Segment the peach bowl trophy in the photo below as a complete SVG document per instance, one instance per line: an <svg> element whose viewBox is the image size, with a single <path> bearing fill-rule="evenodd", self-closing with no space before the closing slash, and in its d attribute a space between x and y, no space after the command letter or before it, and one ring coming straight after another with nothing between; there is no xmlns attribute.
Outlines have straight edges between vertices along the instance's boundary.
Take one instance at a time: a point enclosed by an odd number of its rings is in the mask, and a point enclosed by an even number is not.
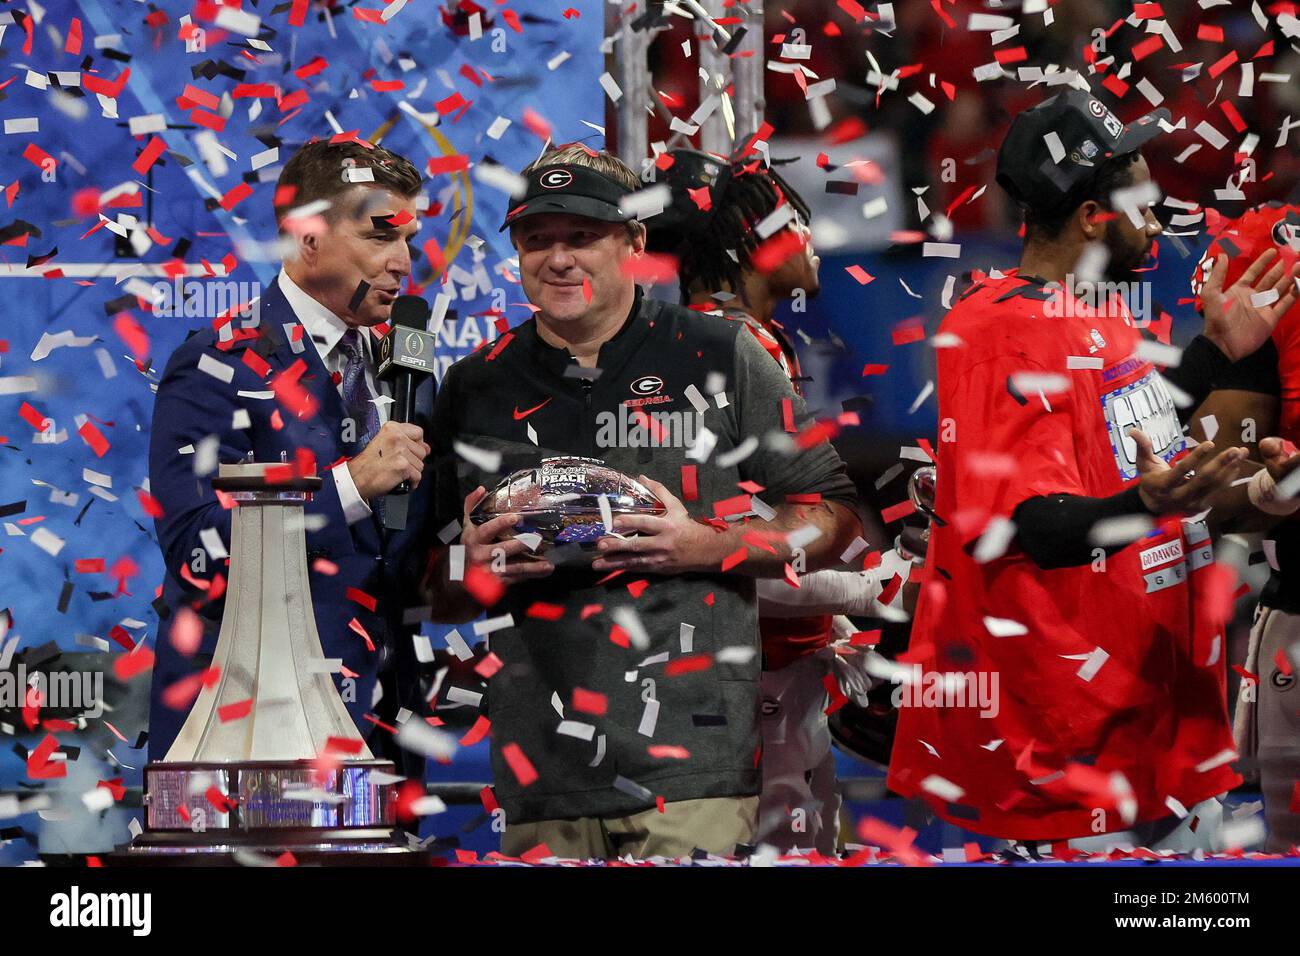
<svg viewBox="0 0 1300 956"><path fill-rule="evenodd" d="M267 472L287 466L245 463L221 466L212 487L233 499L229 586L212 666L220 676L202 689L165 759L148 763L144 771L144 829L128 848L111 855L112 864L215 864L272 860L289 850L302 863L411 863L424 861L396 825L396 785L402 780L391 762L373 759L330 676L341 663L324 659L311 602L302 504L322 485L318 476L271 480ZM251 699L246 716L229 720L231 713L243 712Z"/></svg>

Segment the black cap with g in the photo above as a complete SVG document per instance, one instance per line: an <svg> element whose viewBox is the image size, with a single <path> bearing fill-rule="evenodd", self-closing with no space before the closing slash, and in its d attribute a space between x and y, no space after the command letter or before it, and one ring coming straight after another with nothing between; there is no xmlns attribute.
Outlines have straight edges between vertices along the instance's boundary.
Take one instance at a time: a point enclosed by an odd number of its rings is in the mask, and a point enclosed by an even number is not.
<svg viewBox="0 0 1300 956"><path fill-rule="evenodd" d="M1016 116L999 150L996 179L1016 202L1034 209L1051 210L1077 194L1096 174L1097 167L1108 158L1133 153L1161 131L1160 120L1169 121L1170 111L1161 108L1126 125L1090 92L1071 88Z"/></svg>
<svg viewBox="0 0 1300 956"><path fill-rule="evenodd" d="M620 183L587 166L575 164L556 164L537 167L528 174L526 191L521 202L507 213L501 231L530 216L545 213L564 213L609 222L626 222L636 217L620 210L620 202L633 191Z"/></svg>

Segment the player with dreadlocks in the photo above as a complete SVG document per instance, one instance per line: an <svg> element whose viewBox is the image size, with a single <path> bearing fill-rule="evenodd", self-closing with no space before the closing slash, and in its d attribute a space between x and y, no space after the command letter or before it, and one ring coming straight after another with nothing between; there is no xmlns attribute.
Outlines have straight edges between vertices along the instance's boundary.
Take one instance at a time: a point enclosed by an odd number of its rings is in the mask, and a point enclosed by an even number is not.
<svg viewBox="0 0 1300 956"><path fill-rule="evenodd" d="M837 850L839 798L827 716L827 676L833 674L852 699L864 705L871 681L862 668L866 654L837 655L829 644L858 630L843 614L899 617L900 586L883 596L882 581L906 580L911 562L890 551L877 568L862 572L826 570L800 576L797 588L779 579L759 579L760 624L763 652L762 697L763 783L759 814L759 840L782 850L811 847L829 856ZM809 206L779 174L756 157L724 158L680 148L656 165L659 182L670 186L671 202L664 212L648 220L650 250L677 256L683 305L743 322L801 390L803 378L792 341L773 317L778 305L800 293L813 297L819 292L818 261L811 243Z"/></svg>

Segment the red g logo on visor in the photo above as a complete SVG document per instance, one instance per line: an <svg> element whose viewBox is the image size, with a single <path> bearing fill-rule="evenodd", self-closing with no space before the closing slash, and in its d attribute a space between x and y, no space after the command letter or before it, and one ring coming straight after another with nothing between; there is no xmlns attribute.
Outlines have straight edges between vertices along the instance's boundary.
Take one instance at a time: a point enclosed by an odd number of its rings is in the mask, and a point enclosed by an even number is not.
<svg viewBox="0 0 1300 956"><path fill-rule="evenodd" d="M541 175L538 180L539 185L548 189L558 189L570 185L574 179L573 174L567 170L557 168L546 172Z"/></svg>

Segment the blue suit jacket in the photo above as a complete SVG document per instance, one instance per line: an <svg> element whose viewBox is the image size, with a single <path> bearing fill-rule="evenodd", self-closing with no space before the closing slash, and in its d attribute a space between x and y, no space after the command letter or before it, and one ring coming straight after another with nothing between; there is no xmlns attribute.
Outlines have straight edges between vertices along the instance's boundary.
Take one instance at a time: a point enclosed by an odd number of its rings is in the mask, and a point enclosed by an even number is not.
<svg viewBox="0 0 1300 956"><path fill-rule="evenodd" d="M369 711L378 671L394 670L398 703L419 710L418 679L411 634L416 628L401 623L405 607L417 604L416 588L426 551L421 535L427 503L431 498L432 468L411 495L406 531L384 530L377 513L350 526L344 517L333 476L326 470L332 463L360 453L360 445L344 440L345 406L312 341L303 333L297 343L289 338L298 320L277 284L272 283L262 297L259 334L222 351L211 327L192 334L172 355L158 388L150 440L150 487L164 514L154 522L166 567L163 598L170 611L207 596L182 578L180 569L185 564L194 578L210 579L216 571L229 578L229 564L203 555L207 571L196 574L190 564L203 549L199 532L215 527L229 550L231 521L210 488L213 475L195 476L193 455L177 451L215 434L220 440L220 462L239 462L251 451L256 462L279 462L284 451L292 463L299 448L311 449L323 480L322 488L305 507L306 514L325 517L324 527L306 532L309 564L321 557L338 566L336 575L309 572L311 596L325 658L342 658L344 666L359 675L348 709L364 736L373 726L360 718ZM181 655L169 641L170 618L163 623L158 636L151 694L149 757L162 760L190 710L169 708L161 700L164 689L185 676L205 668L215 648L224 600L199 607L206 634L194 659ZM238 392L270 392L270 382L301 360L307 366L298 381L317 403L315 416L300 420L277 399L240 396ZM428 429L435 386L431 376L416 390L417 423ZM228 384L198 368L205 354L234 372ZM375 613L345 595L352 586L377 599ZM264 379L243 359L250 350L271 367ZM349 623L355 617L377 646L373 653ZM235 411L246 409L252 425L245 429L232 429ZM277 410L282 428L271 422Z"/></svg>

